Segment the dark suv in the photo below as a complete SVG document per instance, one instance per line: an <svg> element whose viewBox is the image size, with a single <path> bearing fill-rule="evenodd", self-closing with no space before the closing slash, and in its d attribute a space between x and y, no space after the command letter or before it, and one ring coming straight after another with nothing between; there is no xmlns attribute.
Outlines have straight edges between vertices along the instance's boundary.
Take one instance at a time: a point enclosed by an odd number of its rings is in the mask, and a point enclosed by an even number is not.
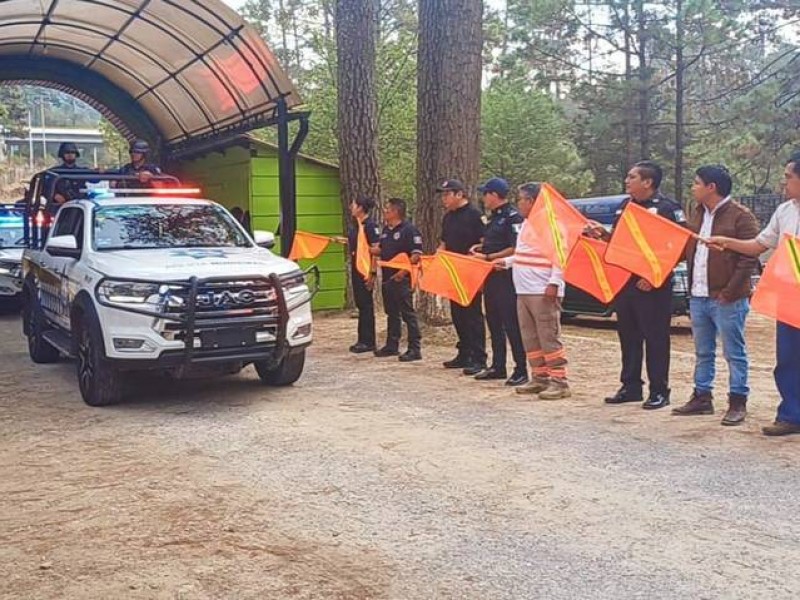
<svg viewBox="0 0 800 600"><path fill-rule="evenodd" d="M628 195L616 195L591 198L574 199L570 201L584 216L601 224L610 230L613 225L618 210ZM566 319L580 315L588 315L606 317L612 316L614 312L613 303L609 305L604 304L592 296L573 286L567 285L562 314ZM688 273L685 262L681 262L676 267L674 273L672 305L674 316L689 315Z"/></svg>

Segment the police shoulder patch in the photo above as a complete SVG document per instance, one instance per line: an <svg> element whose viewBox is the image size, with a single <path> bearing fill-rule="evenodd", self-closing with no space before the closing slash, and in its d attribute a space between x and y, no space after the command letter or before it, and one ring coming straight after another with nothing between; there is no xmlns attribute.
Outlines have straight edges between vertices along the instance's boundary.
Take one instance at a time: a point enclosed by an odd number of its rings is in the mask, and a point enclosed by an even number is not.
<svg viewBox="0 0 800 600"><path fill-rule="evenodd" d="M681 209L676 209L674 212L674 218L677 223L682 223L686 221L686 217L684 211Z"/></svg>
<svg viewBox="0 0 800 600"><path fill-rule="evenodd" d="M414 243L418 244L422 244L422 236L420 235L414 235L413 238Z"/></svg>
<svg viewBox="0 0 800 600"><path fill-rule="evenodd" d="M521 230L522 226L522 224L520 223L516 223L512 225L512 227L513 231L517 234L519 234Z"/></svg>

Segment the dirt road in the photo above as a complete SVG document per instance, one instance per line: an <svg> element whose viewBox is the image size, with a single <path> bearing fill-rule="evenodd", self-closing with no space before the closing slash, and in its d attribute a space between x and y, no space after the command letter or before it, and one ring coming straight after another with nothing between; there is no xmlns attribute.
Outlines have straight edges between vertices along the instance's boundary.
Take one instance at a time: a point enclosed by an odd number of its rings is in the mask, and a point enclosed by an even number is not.
<svg viewBox="0 0 800 600"><path fill-rule="evenodd" d="M607 328L569 326L566 331L576 397L566 402L521 401L498 384L482 384L440 368L440 361L451 357L446 331L427 332L424 362L401 366L396 360L348 355L355 323L343 317L319 319L306 373L294 389L263 389L251 370L225 380L183 383L141 378L130 401L114 408L92 409L80 401L71 362L39 367L29 362L16 317L0 317L0 598L328 599L393 598L543 599L700 598L796 598L800 590L800 523L795 518L800 507L799 439L764 439L757 429L772 419L777 398L772 381L772 325L755 319L751 323L753 394L751 418L745 428L720 428L719 416L684 419L643 411L637 406L605 407L601 397L615 389L618 360L615 333ZM690 392L691 340L685 330L674 337L673 394L680 401Z"/></svg>

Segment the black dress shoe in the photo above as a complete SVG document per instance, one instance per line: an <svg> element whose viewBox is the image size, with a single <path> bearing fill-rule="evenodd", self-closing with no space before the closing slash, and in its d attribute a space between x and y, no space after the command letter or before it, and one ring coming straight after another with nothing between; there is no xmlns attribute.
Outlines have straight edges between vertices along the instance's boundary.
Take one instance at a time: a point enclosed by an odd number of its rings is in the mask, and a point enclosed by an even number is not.
<svg viewBox="0 0 800 600"><path fill-rule="evenodd" d="M603 400L607 404L620 404L630 402L641 402L643 399L641 390L633 390L623 386L613 396L607 397Z"/></svg>
<svg viewBox="0 0 800 600"><path fill-rule="evenodd" d="M529 379L527 373L522 372L518 373L512 373L512 376L506 380L505 385L513 387L520 386L528 383Z"/></svg>
<svg viewBox="0 0 800 600"><path fill-rule="evenodd" d="M397 349L393 349L385 346L377 350L375 350L374 355L377 357L385 357L396 356L400 353Z"/></svg>
<svg viewBox="0 0 800 600"><path fill-rule="evenodd" d="M462 374L470 376L474 376L487 369L485 365L475 364L470 364L463 369Z"/></svg>
<svg viewBox="0 0 800 600"><path fill-rule="evenodd" d="M349 352L358 354L361 353L372 352L375 350L375 346L359 342L349 347Z"/></svg>
<svg viewBox="0 0 800 600"><path fill-rule="evenodd" d="M422 358L421 352L418 350L409 350L399 356L399 362L409 362L421 360Z"/></svg>
<svg viewBox="0 0 800 600"><path fill-rule="evenodd" d="M464 368L469 366L469 361L463 357L459 355L451 360L443 362L443 367L447 369L451 369Z"/></svg>
<svg viewBox="0 0 800 600"><path fill-rule="evenodd" d="M665 392L651 393L646 401L642 404L642 408L648 410L655 410L663 408L670 404L670 391Z"/></svg>
<svg viewBox="0 0 800 600"><path fill-rule="evenodd" d="M493 380L506 379L507 375L506 371L497 369L493 367L486 369L475 375L475 380Z"/></svg>

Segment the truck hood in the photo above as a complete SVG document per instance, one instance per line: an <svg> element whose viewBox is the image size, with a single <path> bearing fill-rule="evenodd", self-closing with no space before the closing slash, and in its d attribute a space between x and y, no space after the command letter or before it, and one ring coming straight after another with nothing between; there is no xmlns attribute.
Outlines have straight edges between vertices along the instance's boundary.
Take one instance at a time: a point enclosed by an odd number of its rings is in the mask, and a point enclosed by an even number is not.
<svg viewBox="0 0 800 600"><path fill-rule="evenodd" d="M266 276L273 273L281 275L300 269L295 263L261 248L176 248L172 249L142 250L119 250L93 253L87 262L89 267L106 276L116 279L128 278L155 281L184 280L195 276L199 278L257 276Z"/></svg>

